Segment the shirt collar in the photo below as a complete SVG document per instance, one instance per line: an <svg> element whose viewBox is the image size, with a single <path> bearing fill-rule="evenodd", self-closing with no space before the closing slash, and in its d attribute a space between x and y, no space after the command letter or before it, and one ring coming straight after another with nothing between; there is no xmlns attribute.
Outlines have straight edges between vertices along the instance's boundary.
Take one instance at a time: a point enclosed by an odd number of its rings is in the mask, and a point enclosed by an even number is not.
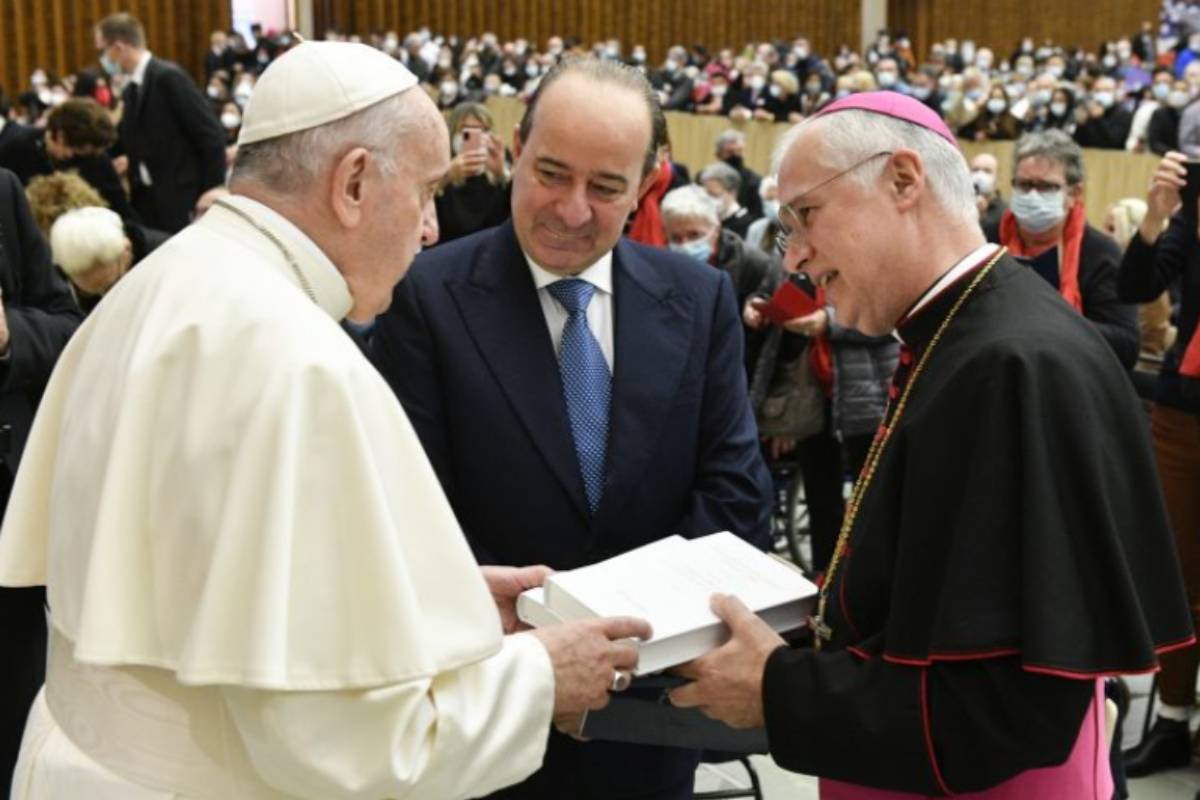
<svg viewBox="0 0 1200 800"><path fill-rule="evenodd" d="M318 305L335 320L342 320L353 306L353 299L346 281L335 265L311 239L295 224L269 206L242 195L226 195L198 223L207 226L220 226L227 235L236 236L239 241L256 242L255 248L267 255L275 255L284 275L299 287L303 288L300 280L286 262L278 247L263 234L233 212L221 206L223 202L238 209L279 239L295 261L298 269L311 288Z"/></svg>
<svg viewBox="0 0 1200 800"><path fill-rule="evenodd" d="M152 55L149 50L145 50L140 58L136 67L131 75L130 80L139 86L143 84L147 67Z"/></svg>
<svg viewBox="0 0 1200 800"><path fill-rule="evenodd" d="M911 319L969 271L986 261L999 249L999 245L992 243L985 243L962 259L942 275L913 305L902 317L898 326ZM904 342L898 330L893 333L899 341Z"/></svg>
<svg viewBox="0 0 1200 800"><path fill-rule="evenodd" d="M575 277L591 283L598 289L607 294L612 294L612 250L602 256L592 265ZM538 290L544 289L550 284L563 279L563 276L552 273L535 263L531 257L526 253L525 258L531 272L535 285Z"/></svg>

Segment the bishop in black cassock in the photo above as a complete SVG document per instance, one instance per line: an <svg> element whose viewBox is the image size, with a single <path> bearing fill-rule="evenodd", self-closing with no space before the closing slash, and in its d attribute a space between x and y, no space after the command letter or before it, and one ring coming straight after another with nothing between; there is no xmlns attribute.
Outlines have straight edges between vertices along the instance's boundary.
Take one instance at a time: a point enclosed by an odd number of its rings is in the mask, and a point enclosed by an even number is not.
<svg viewBox="0 0 1200 800"><path fill-rule="evenodd" d="M893 93L883 100L872 92L839 104L787 140L779 180L790 234L787 263L823 281L842 321L872 335L893 326L904 345L886 417L850 502L837 555L828 570L814 627L818 649L788 647L732 598L716 597L713 608L734 630L731 642L683 669L696 682L672 694L678 705L696 705L733 725L766 725L772 757L787 769L822 776L822 797L891 798L968 793L986 799L1107 796L1111 790L1097 681L1105 675L1153 671L1160 653L1195 641L1149 445L1145 415L1123 370L1101 336L1046 284L992 244L953 205L959 180L969 188L969 174L946 176L954 161L949 130ZM839 160L831 153L846 126L863 128L858 141L874 139L870 151ZM854 221L855 208L872 219L870 228ZM935 173L946 182L930 189Z"/></svg>

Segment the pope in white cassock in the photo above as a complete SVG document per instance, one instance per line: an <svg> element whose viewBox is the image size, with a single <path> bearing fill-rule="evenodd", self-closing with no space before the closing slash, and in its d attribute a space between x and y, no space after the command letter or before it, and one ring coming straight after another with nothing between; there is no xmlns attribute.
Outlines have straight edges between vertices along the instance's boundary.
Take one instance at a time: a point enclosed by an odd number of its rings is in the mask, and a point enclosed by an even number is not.
<svg viewBox="0 0 1200 800"><path fill-rule="evenodd" d="M245 113L230 195L148 258L109 294L70 343L51 378L22 462L0 539L0 584L47 585L51 633L47 683L31 711L13 786L13 798L459 798L485 794L525 777L539 767L552 718L565 728L626 683L637 649L621 639L650 634L637 620L601 620L505 636L517 591L544 578L545 569L478 569L409 423L391 391L337 324L343 317L363 324L385 309L420 243L437 240L432 197L449 161L447 132L435 108L400 62L361 44L304 43L280 58L263 76Z"/></svg>

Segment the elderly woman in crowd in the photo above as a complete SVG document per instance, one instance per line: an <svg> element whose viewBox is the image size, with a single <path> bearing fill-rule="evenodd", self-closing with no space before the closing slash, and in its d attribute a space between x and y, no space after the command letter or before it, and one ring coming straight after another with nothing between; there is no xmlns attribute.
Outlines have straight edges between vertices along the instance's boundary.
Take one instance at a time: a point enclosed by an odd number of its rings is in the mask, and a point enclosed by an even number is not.
<svg viewBox="0 0 1200 800"><path fill-rule="evenodd" d="M133 263L133 246L125 231L121 218L111 210L99 207L87 207L68 211L58 218L51 227L49 239L53 261L67 277L74 296L84 313L90 313L106 292L126 273Z"/></svg>
<svg viewBox="0 0 1200 800"><path fill-rule="evenodd" d="M661 202L661 216L669 248L728 272L740 305L762 282L770 266L770 259L767 254L750 246L739 236L723 228L719 219L718 204L706 191L696 186L684 186L668 192Z"/></svg>
<svg viewBox="0 0 1200 800"><path fill-rule="evenodd" d="M985 232L990 240L1005 245L1013 255L1025 258L1033 269L1059 291L1066 301L1093 323L1126 369L1134 367L1138 352L1138 333L1136 308L1121 301L1117 294L1116 277L1121 255L1117 244L1087 223L1083 200L1085 175L1082 152L1077 144L1062 131L1050 130L1023 136L1015 145L1013 160L1013 191L1008 211L1003 215L999 226Z"/></svg>
<svg viewBox="0 0 1200 800"><path fill-rule="evenodd" d="M499 224L509 217L510 182L505 150L499 138L493 134L494 120L485 105L465 101L455 106L448 119L453 159L436 200L441 242L446 242Z"/></svg>
<svg viewBox="0 0 1200 800"><path fill-rule="evenodd" d="M752 214L748 208L742 206L738 199L742 184L741 176L735 168L724 162L715 162L703 168L698 179L699 183L715 202L722 228L735 234L740 238L745 239L750 225L757 219L757 215Z"/></svg>

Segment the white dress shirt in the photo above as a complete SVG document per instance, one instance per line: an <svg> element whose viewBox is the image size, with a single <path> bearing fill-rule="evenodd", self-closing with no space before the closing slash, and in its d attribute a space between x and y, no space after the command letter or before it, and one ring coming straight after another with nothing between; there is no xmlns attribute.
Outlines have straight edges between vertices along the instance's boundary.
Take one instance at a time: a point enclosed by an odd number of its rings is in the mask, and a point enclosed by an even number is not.
<svg viewBox="0 0 1200 800"><path fill-rule="evenodd" d="M611 250L576 277L593 284L596 288L587 308L587 319L589 328L599 344L611 374L614 369L614 347L612 255ZM556 354L558 354L563 332L570 313L553 297L547 286L563 278L539 266L526 254L526 260L531 272Z"/></svg>

